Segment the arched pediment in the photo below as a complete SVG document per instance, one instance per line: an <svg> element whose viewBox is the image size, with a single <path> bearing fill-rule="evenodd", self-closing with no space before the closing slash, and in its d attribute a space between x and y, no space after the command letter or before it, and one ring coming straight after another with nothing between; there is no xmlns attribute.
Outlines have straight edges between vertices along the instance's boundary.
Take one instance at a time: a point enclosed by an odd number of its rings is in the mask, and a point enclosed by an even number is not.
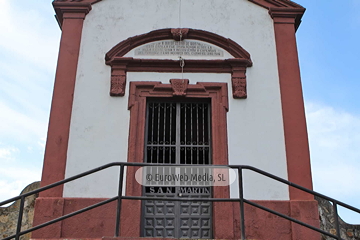
<svg viewBox="0 0 360 240"><path fill-rule="evenodd" d="M186 65L183 70L186 72L219 73L232 73L233 98L246 98L246 68L252 66L252 62L249 53L238 44L230 39L207 31L192 29L171 29L169 28L152 31L144 34L131 37L119 43L106 53L105 58L106 64L111 66L111 85L110 96L122 96L125 94L126 76L126 72L130 71L135 72L181 72L182 70L179 66L180 60L176 59L140 58L128 57L126 54L139 47L147 44L165 40L170 40L174 43L177 41L192 40L207 43L210 48L212 44L217 47L222 51L226 52L229 58L221 58L217 59L204 57L200 59L185 59Z"/></svg>
<svg viewBox="0 0 360 240"><path fill-rule="evenodd" d="M131 50L142 45L152 42L164 40L168 40L172 39L180 42L180 31L182 34L181 40L189 39L190 40L197 40L209 43L215 45L231 54L235 58L247 60L247 66L251 66L252 64L249 53L238 44L232 40L216 34L209 32L201 30L193 29L162 29L149 32L144 34L131 37L119 43L115 46L106 54L105 59L107 63L112 61L115 57L122 57Z"/></svg>

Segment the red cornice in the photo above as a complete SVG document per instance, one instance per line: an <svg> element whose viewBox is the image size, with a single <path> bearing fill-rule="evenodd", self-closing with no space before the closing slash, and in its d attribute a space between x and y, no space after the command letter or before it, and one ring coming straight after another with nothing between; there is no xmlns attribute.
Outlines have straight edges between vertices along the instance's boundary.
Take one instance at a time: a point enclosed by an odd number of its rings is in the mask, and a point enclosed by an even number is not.
<svg viewBox="0 0 360 240"><path fill-rule="evenodd" d="M229 110L227 84L225 83L203 82L199 82L195 84L189 84L189 79L170 79L170 84L166 84L159 82L151 82L153 81L145 82L132 82L130 85L130 93L128 103L128 109L130 110L140 98L147 97L168 97L179 96L180 92L175 85L178 85L180 80L182 87L181 87L183 91L180 95L183 97L194 98L208 98L212 96L216 96L218 104L219 102L226 112ZM211 95L215 92L219 92L219 94Z"/></svg>
<svg viewBox="0 0 360 240"><path fill-rule="evenodd" d="M288 0L247 0L254 3L269 10L269 13L276 23L280 22L276 22L279 18L283 19L281 23L285 23L294 24L296 30L298 28L301 22L301 19L306 9L300 5L292 1ZM288 20L284 20L285 19L290 19Z"/></svg>
<svg viewBox="0 0 360 240"><path fill-rule="evenodd" d="M250 1L261 6L267 6L271 5L273 8L274 6L281 7L285 7L289 6L296 7L301 7L301 5L289 0L248 0ZM103 0L55 0L52 2L65 2L74 3L81 2L94 4Z"/></svg>
<svg viewBox="0 0 360 240"><path fill-rule="evenodd" d="M103 0L55 0L52 2L62 2L73 3L77 3L81 2L86 3L94 4Z"/></svg>
<svg viewBox="0 0 360 240"><path fill-rule="evenodd" d="M125 69L130 72L181 72L181 68L179 66L179 60L159 59L141 59L122 57L115 57L113 61L109 61L108 65L112 66L113 69ZM186 64L183 71L190 72L195 72L218 73L232 73L235 67L243 67L246 69L247 65L248 67L250 62L245 59L239 59L235 59L215 60L185 60Z"/></svg>
<svg viewBox="0 0 360 240"><path fill-rule="evenodd" d="M268 9L272 7L278 7L295 8L303 8L302 6L292 1L288 0L247 0L254 3L258 5Z"/></svg>
<svg viewBox="0 0 360 240"><path fill-rule="evenodd" d="M82 18L84 19L86 15L87 14L91 11L92 7L91 6L92 3L88 1L78 0L57 0L52 3L55 11L56 13L56 18L61 29L62 27L64 17L65 18Z"/></svg>
<svg viewBox="0 0 360 240"><path fill-rule="evenodd" d="M301 23L301 19L305 11L305 8L298 4L292 1L288 0L247 0L267 9L269 9L269 13L273 18L273 16L272 12L277 8L282 8L287 9L284 11L292 11L289 9L297 9L297 14L289 16L288 14L284 14L290 17L295 17L295 28L297 29ZM103 0L54 0L52 5L58 4L60 3L65 4L69 7L78 7L80 3L80 5L91 5L101 1ZM62 15L61 10L59 13L55 8L56 13L56 17L59 23L59 24L61 28L62 22ZM196 40L200 40L202 39L198 39ZM91 11L91 6L90 9Z"/></svg>

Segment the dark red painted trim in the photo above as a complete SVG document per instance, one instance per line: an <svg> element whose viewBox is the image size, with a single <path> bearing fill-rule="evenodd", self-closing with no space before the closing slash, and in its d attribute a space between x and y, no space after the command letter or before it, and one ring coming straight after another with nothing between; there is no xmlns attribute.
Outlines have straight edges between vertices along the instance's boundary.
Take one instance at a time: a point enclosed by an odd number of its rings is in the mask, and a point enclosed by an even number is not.
<svg viewBox="0 0 360 240"><path fill-rule="evenodd" d="M105 237L101 239L104 240L174 240L174 238L152 238L140 237L136 238L130 237Z"/></svg>
<svg viewBox="0 0 360 240"><path fill-rule="evenodd" d="M60 197L55 198L47 197L45 198L40 197L36 198L34 214L33 226L36 226L46 222L50 221L59 217L63 216L64 198ZM33 232L32 234L32 238L61 238L61 222L57 222L46 227Z"/></svg>
<svg viewBox="0 0 360 240"><path fill-rule="evenodd" d="M308 229L302 226L257 208L251 206L245 203L245 209L244 213L245 217L245 221L246 239L258 239L260 240L264 239L275 240L317 240L321 239L320 234L310 229ZM268 201L254 200L253 202L260 205L288 216L318 228L320 228L320 224L317 201L313 200L311 201ZM241 239L240 230L240 210L239 203L234 202L233 204L234 226L235 232L234 239Z"/></svg>
<svg viewBox="0 0 360 240"><path fill-rule="evenodd" d="M277 55L280 86L283 119L287 162L288 180L309 189L312 189L312 183L309 148L303 98L298 57L295 34L295 30L292 24L287 24L295 21L295 16L281 15L278 11L274 16L274 24ZM291 200L313 200L313 196L299 190L290 187L289 191Z"/></svg>
<svg viewBox="0 0 360 240"><path fill-rule="evenodd" d="M269 11L270 16L274 19L274 24L281 23L291 24L291 25L295 26L295 31L297 30L300 25L301 21L301 19L305 11L305 8L300 7L302 8L291 8L293 9L285 8L270 8Z"/></svg>
<svg viewBox="0 0 360 240"><path fill-rule="evenodd" d="M301 23L301 19L305 11L305 8L298 4L292 1L288 0L247 0L260 6L270 10L292 12L297 12L295 18L296 18L295 25L296 30ZM74 6L79 7L85 7L84 12L89 5L91 10L91 5L103 0L56 0L52 3L55 5L59 5L68 6L71 10ZM61 28L63 20L61 11L56 11L56 17ZM200 37L204 37L204 34L200 34ZM190 36L193 37L197 34ZM158 39L159 41L163 39ZM198 39L196 40L202 40ZM158 31L160 30L155 30ZM196 38L191 38L194 39Z"/></svg>
<svg viewBox="0 0 360 240"><path fill-rule="evenodd" d="M181 72L182 70L179 66L179 60L159 59L139 59L128 57L115 57L112 61L108 63L113 69L122 67L121 69L126 71L133 72ZM249 65L247 60L243 59L235 58L236 59L214 60L185 60L184 71L189 72L195 72L218 73L231 73L235 71L234 67L243 67L244 71Z"/></svg>
<svg viewBox="0 0 360 240"><path fill-rule="evenodd" d="M140 201L123 200L121 220L121 237L114 238L116 211L116 201L63 221L33 232L32 239L85 239L92 238L93 240L102 238L109 240L127 240L131 237L132 240L141 239L157 240L159 238L139 238L140 234L139 230L140 214ZM246 239L297 240L295 239L320 240L320 234L299 225L291 223L287 220L281 218L246 204L245 207L245 213ZM38 212L40 208L42 217L35 220L33 226L37 225L94 204L104 200L100 198L37 198L35 207ZM317 206L317 201L252 201L258 204L287 215L309 224L315 227L319 227L319 222ZM240 220L239 203L225 202L227 203L217 203L216 207L224 213L214 215L215 228L214 233L215 239L240 239Z"/></svg>
<svg viewBox="0 0 360 240"><path fill-rule="evenodd" d="M131 37L121 42L114 47L106 54L105 59L108 65L115 57L122 57L131 50L139 46L150 42L164 40L172 39L176 39L173 29L167 28L169 29L165 29L155 30L144 34ZM252 64L249 53L238 44L232 40L213 33L201 30L193 29L187 29L186 38L182 39L190 39L204 41L215 45L227 51L235 58L239 58L248 60L248 66L251 66Z"/></svg>
<svg viewBox="0 0 360 240"><path fill-rule="evenodd" d="M58 62L55 79L53 95L49 123L42 176L41 186L45 186L64 179L65 172L69 133L75 83L81 38L83 23L86 13L83 6L70 8L62 3L54 3L54 7L63 13L63 27L59 53ZM61 197L63 188L59 186L41 193L40 196L45 197Z"/></svg>
<svg viewBox="0 0 360 240"><path fill-rule="evenodd" d="M290 0L247 0L254 3L260 6L265 7L301 7L300 5ZM54 0L54 2L60 2L75 3L75 4L79 2L94 4L103 0Z"/></svg>
<svg viewBox="0 0 360 240"><path fill-rule="evenodd" d="M66 2L71 4L75 4L80 2L85 3L95 4L96 3L101 1L103 0L55 0L52 2Z"/></svg>
<svg viewBox="0 0 360 240"><path fill-rule="evenodd" d="M182 69L179 66L179 61L166 59L167 60L153 59L139 59L120 57L115 57L111 63L112 68L110 90L110 96L125 96L126 80L126 72L181 72ZM233 98L246 98L247 94L246 87L247 83L246 78L246 68L248 61L244 59L228 59L224 60L185 60L186 65L183 70L186 72L195 72L218 73L232 73L232 82Z"/></svg>
<svg viewBox="0 0 360 240"><path fill-rule="evenodd" d="M129 57L122 57L128 52L134 48L147 43L167 39L172 39L179 40L179 32L183 33L182 39L193 39L205 41L216 45L227 51L235 57L230 59L206 60L185 60L185 66L183 70L186 72L226 73L232 73L232 86L234 98L247 98L246 85L246 68L252 66L252 62L250 58L250 54L239 45L230 39L225 38L216 34L200 30L190 29L161 29L127 39L121 42L111 49L105 56L106 64L111 66L111 81L110 96L124 96L126 85L126 72L130 71L135 72L178 72L183 71L179 66L179 60L159 59L136 59Z"/></svg>
<svg viewBox="0 0 360 240"><path fill-rule="evenodd" d="M295 20L292 24L294 25L296 30L298 28L301 22L301 19L305 11L305 8L304 8L300 5L292 1L288 0L247 0L254 3L269 10L269 13L273 19L274 17L274 13L279 12L281 12L281 16L284 17L292 16Z"/></svg>
<svg viewBox="0 0 360 240"><path fill-rule="evenodd" d="M277 7L281 7L290 9L295 8L302 8L302 6L292 1L288 0L247 0L265 8Z"/></svg>
<svg viewBox="0 0 360 240"><path fill-rule="evenodd" d="M143 162L144 152L144 144L146 113L146 99L153 97L172 98L176 93L173 84L163 84L160 82L130 82L130 92L128 106L130 113L130 126L129 139L128 162ZM204 82L200 83L187 85L186 89L183 94L183 98L211 98L212 126L212 156L213 164L220 165L228 165L227 126L226 114L228 110L228 92L226 83L209 83ZM134 202L127 202L126 208L124 204L125 211L122 216L123 221L122 232L121 236L132 237L140 237L140 224L133 225L134 222L139 223L141 215L141 205L140 201ZM226 203L213 203L214 229L215 238L225 238L233 230L222 231L221 225L232 226L232 217L229 217L232 211L232 206ZM141 196L141 187L134 179L136 168L132 167L128 167L127 175L126 195L133 196ZM224 187L214 187L214 198L229 198L229 186Z"/></svg>
<svg viewBox="0 0 360 240"><path fill-rule="evenodd" d="M64 18L84 18L86 14L88 14L92 8L91 7L91 3L90 3L86 1L83 2L82 0L78 1L60 0L58 0L53 2L53 6L56 13L56 18L59 24L60 28L62 28L63 24ZM65 15L70 13L70 15L66 16Z"/></svg>
<svg viewBox="0 0 360 240"><path fill-rule="evenodd" d="M115 229L116 209L116 201L115 201L89 211L48 226L33 232L32 234L32 238L41 238L45 239L54 238L76 238L80 239L89 238L100 238L104 236L114 236ZM38 217L34 220L33 227L45 222L81 209L106 200L102 198L37 198L35 208L37 212L41 212L41 217Z"/></svg>
<svg viewBox="0 0 360 240"><path fill-rule="evenodd" d="M173 97L174 91L171 84L163 84L160 82L147 82L130 82L130 91L128 104L128 108L130 111L130 129L129 138L128 161L131 162L143 162L144 153L145 119L146 98L157 97ZM195 84L188 84L187 89L186 98L210 98L212 101L212 125L217 126L212 128L212 132L213 164L226 165L228 164L227 143L226 112L228 111L228 100L227 83L210 83L202 82ZM127 177L133 177L136 175L129 175L128 173Z"/></svg>

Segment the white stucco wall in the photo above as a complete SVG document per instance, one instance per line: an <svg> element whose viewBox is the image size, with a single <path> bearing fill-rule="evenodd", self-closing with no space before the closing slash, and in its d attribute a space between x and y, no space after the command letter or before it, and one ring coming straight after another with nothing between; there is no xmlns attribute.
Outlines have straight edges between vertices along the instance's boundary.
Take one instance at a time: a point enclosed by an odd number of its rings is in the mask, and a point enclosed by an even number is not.
<svg viewBox="0 0 360 240"><path fill-rule="evenodd" d="M127 109L128 95L128 85L125 97L110 97L110 67L105 65L104 56L113 46L129 37L145 33L157 29L179 27L179 0L104 0L93 5L93 9L86 17L83 30L72 114L66 171L66 177L115 161L127 161L129 114ZM229 74L184 73L184 78L188 78L193 83L204 81L228 82L229 86L228 139L230 164L245 164L254 166L287 179L284 137L273 25L272 20L266 10L246 0L182 0L182 8L181 27L205 30L234 40L250 53L254 66L247 69L248 99L233 99L231 91L231 79ZM117 192L118 170L114 169L98 175L66 185L64 189L64 197L113 197ZM277 184L252 174L245 174L246 179L245 190L245 197L249 199L287 200L289 198L287 186ZM169 79L182 77L177 73L127 73L127 81L161 81L168 84ZM235 184L231 188L231 195L236 197L237 193Z"/></svg>

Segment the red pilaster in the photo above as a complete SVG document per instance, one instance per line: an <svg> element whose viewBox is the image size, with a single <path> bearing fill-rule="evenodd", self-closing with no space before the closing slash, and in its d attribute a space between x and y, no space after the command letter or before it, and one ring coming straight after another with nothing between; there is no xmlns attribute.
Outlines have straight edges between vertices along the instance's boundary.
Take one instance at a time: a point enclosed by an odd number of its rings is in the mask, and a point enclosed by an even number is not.
<svg viewBox="0 0 360 240"><path fill-rule="evenodd" d="M312 189L312 184L309 149L302 90L295 33L295 23L297 16L302 15L305 9L301 8L290 9L286 8L270 8L269 12L274 21L274 25L279 75L282 106L286 150L288 177L289 181L300 185L308 189ZM293 188L289 188L290 200L313 200L313 196Z"/></svg>
<svg viewBox="0 0 360 240"><path fill-rule="evenodd" d="M53 96L50 115L48 132L44 159L44 163L42 175L41 186L45 186L64 179L67 153L71 115L78 60L83 23L85 16L91 9L90 3L54 2L53 5L57 14L57 18L62 28L62 35L60 45L58 61L54 86ZM62 197L63 186L54 188L40 194L41 197Z"/></svg>
<svg viewBox="0 0 360 240"><path fill-rule="evenodd" d="M65 2L52 2L57 14L57 18L62 30L57 68L56 73L54 87L45 152L41 186L45 186L64 179L68 145L69 133L74 91L81 38L83 23L85 16L91 9L90 3ZM62 199L63 185L40 193L40 197L36 201L34 217L34 226L38 225L61 216L64 214L64 199ZM47 237L61 237L62 225L62 221L36 231L32 234L36 238Z"/></svg>

